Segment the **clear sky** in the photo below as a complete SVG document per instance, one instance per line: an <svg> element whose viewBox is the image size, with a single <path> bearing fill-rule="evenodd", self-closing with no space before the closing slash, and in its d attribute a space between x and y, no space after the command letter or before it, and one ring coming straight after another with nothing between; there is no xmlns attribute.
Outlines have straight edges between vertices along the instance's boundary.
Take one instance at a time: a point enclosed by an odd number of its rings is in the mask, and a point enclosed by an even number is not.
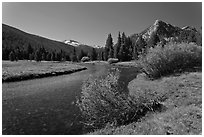
<svg viewBox="0 0 204 137"><path fill-rule="evenodd" d="M111 33L114 39L114 43L115 43L119 31L124 32L128 35L141 32L142 31L154 23L156 19L160 19L173 25L181 27L189 25L189 26L193 26L199 29L202 25L202 3L165 3L167 2L161 3L156 2L152 3L140 3L136 2L132 3L52 3L7 3L3 2L2 5L2 21L3 23L17 28L29 33L42 36L53 40L62 41L66 39L71 39L76 40L85 44L92 45L97 45L104 46L108 34Z"/></svg>

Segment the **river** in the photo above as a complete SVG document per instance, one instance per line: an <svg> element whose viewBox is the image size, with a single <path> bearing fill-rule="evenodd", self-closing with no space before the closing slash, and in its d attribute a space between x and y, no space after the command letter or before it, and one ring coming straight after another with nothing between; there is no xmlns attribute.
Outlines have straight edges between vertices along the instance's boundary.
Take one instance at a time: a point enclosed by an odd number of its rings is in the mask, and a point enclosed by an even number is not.
<svg viewBox="0 0 204 137"><path fill-rule="evenodd" d="M86 64L87 70L82 71L71 74L38 79L29 80L17 82L3 83L2 86L2 134L4 135L8 134L13 135L58 135L83 134L87 132L83 130L83 126L80 121L81 121L80 112L78 108L75 104L76 98L80 95L82 82L92 75L95 76L100 76L105 75L109 72L111 67L115 67L117 66L103 65L96 65ZM118 67L121 72L120 73L119 83L126 91L128 82L135 78L138 72L136 68L130 68Z"/></svg>

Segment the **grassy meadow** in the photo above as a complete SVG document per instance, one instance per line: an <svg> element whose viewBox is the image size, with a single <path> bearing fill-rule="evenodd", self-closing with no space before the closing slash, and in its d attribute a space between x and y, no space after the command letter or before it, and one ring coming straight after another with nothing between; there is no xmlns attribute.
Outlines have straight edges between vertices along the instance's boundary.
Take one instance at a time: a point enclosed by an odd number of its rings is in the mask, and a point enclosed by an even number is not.
<svg viewBox="0 0 204 137"><path fill-rule="evenodd" d="M81 98L78 99L78 105L84 117L84 123L86 127L93 130L88 134L101 135L129 135L133 134L138 135L155 135L159 134L166 135L197 135L202 133L202 63L202 48L192 43L188 44L184 43L177 44L173 43L165 46L158 46L149 50L146 55L141 57L135 65L141 67L141 73L128 84L129 94L124 94L117 85L119 74L118 70L104 78L90 79L84 82L82 89ZM127 66L134 64L129 62L120 64L120 65Z"/></svg>
<svg viewBox="0 0 204 137"><path fill-rule="evenodd" d="M71 62L44 62L26 61L21 61L21 60L16 62L6 61L2 61L2 82L17 81L29 79L45 77L49 76L53 76L58 75L67 74L78 71L86 69L86 67L75 64Z"/></svg>

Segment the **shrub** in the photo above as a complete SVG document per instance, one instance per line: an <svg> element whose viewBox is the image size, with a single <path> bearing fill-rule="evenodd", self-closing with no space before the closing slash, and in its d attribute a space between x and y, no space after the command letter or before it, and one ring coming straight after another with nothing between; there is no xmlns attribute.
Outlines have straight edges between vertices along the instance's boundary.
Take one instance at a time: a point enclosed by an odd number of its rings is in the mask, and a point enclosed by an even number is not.
<svg viewBox="0 0 204 137"><path fill-rule="evenodd" d="M109 64L116 63L120 61L116 58L109 58L108 61Z"/></svg>
<svg viewBox="0 0 204 137"><path fill-rule="evenodd" d="M81 97L78 101L77 103L81 111L85 121L86 125L90 126L93 128L98 128L103 127L108 123L113 123L117 125L127 124L137 119L146 112L146 109L149 108L146 100L142 100L143 98L140 99L138 96L137 100L130 96L125 94L121 91L117 85L117 82L119 78L119 71L116 69L115 71L108 74L104 79L99 79L101 78L95 79L91 78L84 82L84 83L82 87L82 93Z"/></svg>
<svg viewBox="0 0 204 137"><path fill-rule="evenodd" d="M81 61L84 62L90 61L90 58L88 57L82 57Z"/></svg>
<svg viewBox="0 0 204 137"><path fill-rule="evenodd" d="M161 46L157 46L154 48L149 49L149 50L146 56L140 59L141 64L142 66L143 72L152 78L158 78L162 76L168 75L173 73L178 72L184 71L188 69L192 69L196 67L201 67L202 65L202 50L201 46L198 46L193 43L188 44L184 43L178 44L174 44L170 43L172 44L168 44L163 47Z"/></svg>

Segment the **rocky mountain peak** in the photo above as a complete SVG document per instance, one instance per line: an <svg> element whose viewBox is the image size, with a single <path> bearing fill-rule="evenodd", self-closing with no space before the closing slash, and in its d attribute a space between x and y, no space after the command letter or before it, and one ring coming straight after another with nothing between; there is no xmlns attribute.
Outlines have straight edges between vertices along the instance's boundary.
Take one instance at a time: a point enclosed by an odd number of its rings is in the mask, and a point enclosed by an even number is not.
<svg viewBox="0 0 204 137"><path fill-rule="evenodd" d="M166 23L162 21L157 19L153 25L156 26L158 26L162 24L164 24Z"/></svg>

